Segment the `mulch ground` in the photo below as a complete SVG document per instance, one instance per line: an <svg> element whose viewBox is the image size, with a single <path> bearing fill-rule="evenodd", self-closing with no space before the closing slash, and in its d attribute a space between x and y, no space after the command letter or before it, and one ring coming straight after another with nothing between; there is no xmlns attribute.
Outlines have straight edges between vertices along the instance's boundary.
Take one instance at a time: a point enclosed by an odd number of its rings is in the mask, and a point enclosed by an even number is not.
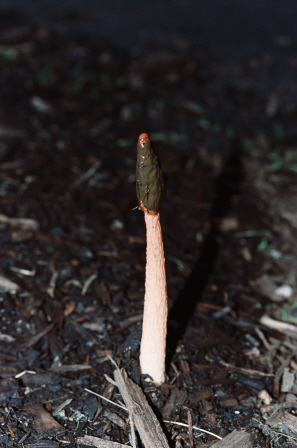
<svg viewBox="0 0 297 448"><path fill-rule="evenodd" d="M98 48L84 42L62 38L45 29L4 22L0 34L0 236L1 343L0 352L0 447L85 447L81 439L86 435L123 444L131 442L131 431L126 411L92 393L96 393L119 405L122 400L117 388L105 378L115 371L110 356L141 387L163 427L170 446L209 446L236 430L243 429L253 437L250 446L283 448L297 445L297 333L296 268L297 216L296 212L297 134L296 58L288 43L279 41L274 54L263 54L239 66L218 64L207 51L179 41L163 52L153 48L144 54L134 49L128 54L112 48ZM138 361L144 290L145 250L145 227L143 213L137 209L135 186L136 142L141 132L149 133L168 179L166 195L161 210L168 288L169 309L166 383L158 388L141 376ZM190 423L214 435L194 429L193 438L185 426Z"/></svg>

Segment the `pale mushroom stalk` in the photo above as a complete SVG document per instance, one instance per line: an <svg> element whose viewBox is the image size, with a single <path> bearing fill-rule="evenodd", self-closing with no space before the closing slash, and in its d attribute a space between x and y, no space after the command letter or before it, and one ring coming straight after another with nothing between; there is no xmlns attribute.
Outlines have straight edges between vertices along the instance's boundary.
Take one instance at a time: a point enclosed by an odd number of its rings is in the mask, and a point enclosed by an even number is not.
<svg viewBox="0 0 297 448"><path fill-rule="evenodd" d="M165 380L165 366L167 319L168 310L167 301L167 289L166 282L165 261L159 209L161 201L165 194L164 177L160 163L152 147L147 134L141 134L139 138L137 147L138 151L136 171L136 179L137 193L139 204L139 208L143 210L145 215L147 243L145 289L143 323L142 336L140 350L140 364L141 372L150 376L155 384L162 384Z"/></svg>

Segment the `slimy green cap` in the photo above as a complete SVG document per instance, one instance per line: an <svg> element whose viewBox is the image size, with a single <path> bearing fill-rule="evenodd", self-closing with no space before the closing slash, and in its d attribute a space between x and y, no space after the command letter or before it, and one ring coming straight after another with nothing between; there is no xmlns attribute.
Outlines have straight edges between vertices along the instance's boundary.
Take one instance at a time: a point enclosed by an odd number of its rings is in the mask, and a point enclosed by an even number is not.
<svg viewBox="0 0 297 448"><path fill-rule="evenodd" d="M151 144L151 141L146 133L142 133L139 137L137 145L136 181L136 186L137 196L139 204L139 208L145 212L151 214L155 214L159 213L161 201L165 195L165 191L164 176L160 162Z"/></svg>

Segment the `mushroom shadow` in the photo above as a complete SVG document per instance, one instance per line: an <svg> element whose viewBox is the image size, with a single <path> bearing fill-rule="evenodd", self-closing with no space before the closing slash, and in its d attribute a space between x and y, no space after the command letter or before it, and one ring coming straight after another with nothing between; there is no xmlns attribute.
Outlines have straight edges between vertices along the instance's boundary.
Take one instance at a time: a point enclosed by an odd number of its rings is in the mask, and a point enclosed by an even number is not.
<svg viewBox="0 0 297 448"><path fill-rule="evenodd" d="M179 341L183 336L190 319L195 312L196 306L199 301L213 271L220 246L221 233L218 225L221 219L226 216L231 207L233 197L239 193L241 184L244 178L244 172L242 164L242 157L240 145L238 141L234 141L230 152L225 160L220 174L215 181L215 198L211 210L210 225L210 229L203 242L201 252L194 266L193 270L179 294L169 313L168 320L167 346L168 348L167 363L170 363L171 359Z"/></svg>

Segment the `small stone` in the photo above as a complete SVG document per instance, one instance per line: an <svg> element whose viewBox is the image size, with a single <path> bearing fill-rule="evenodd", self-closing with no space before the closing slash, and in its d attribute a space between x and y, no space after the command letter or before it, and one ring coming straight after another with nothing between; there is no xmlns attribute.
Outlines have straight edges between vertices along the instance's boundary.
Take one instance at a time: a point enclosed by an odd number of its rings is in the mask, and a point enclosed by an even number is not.
<svg viewBox="0 0 297 448"><path fill-rule="evenodd" d="M226 217L221 219L219 227L221 232L227 232L232 231L238 229L239 225L237 218L233 217Z"/></svg>
<svg viewBox="0 0 297 448"><path fill-rule="evenodd" d="M279 287L274 291L274 295L276 295L285 298L289 298L292 296L293 292L293 288L289 285L283 285Z"/></svg>
<svg viewBox="0 0 297 448"><path fill-rule="evenodd" d="M295 378L295 374L290 372L290 369L285 367L282 379L281 392L290 392L294 384Z"/></svg>
<svg viewBox="0 0 297 448"><path fill-rule="evenodd" d="M234 397L229 397L228 396L221 398L219 401L220 407L225 408L231 408L238 405L238 402L236 398Z"/></svg>
<svg viewBox="0 0 297 448"><path fill-rule="evenodd" d="M262 402L265 405L270 405L272 401L272 398L266 390L263 390L259 392L258 397Z"/></svg>
<svg viewBox="0 0 297 448"><path fill-rule="evenodd" d="M110 226L111 229L114 230L120 230L124 228L124 223L118 219L115 219Z"/></svg>
<svg viewBox="0 0 297 448"><path fill-rule="evenodd" d="M270 255L273 259L277 260L281 258L282 257L282 253L279 251L275 249L273 249L270 251Z"/></svg>
<svg viewBox="0 0 297 448"><path fill-rule="evenodd" d="M51 105L48 104L48 103L38 96L35 96L30 99L30 101L32 106L37 112L47 114L52 112L53 111Z"/></svg>
<svg viewBox="0 0 297 448"><path fill-rule="evenodd" d="M241 253L245 261L247 261L249 264L252 260L252 255L248 247L246 246L241 249Z"/></svg>

